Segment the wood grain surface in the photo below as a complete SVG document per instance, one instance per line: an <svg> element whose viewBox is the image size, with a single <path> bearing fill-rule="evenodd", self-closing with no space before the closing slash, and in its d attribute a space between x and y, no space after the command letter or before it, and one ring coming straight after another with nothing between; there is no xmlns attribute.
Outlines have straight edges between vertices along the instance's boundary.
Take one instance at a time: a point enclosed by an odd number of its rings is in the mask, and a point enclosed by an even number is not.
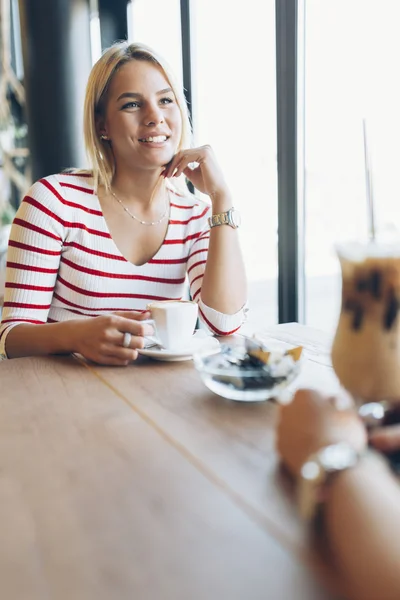
<svg viewBox="0 0 400 600"><path fill-rule="evenodd" d="M225 401L205 389L192 363L158 363L144 358L127 368L104 368L85 364L71 357L13 359L0 363L0 597L9 600L132 600L262 600L321 600L334 598L316 580L305 532L293 507L291 486L280 472L274 448L274 427L277 409L272 403L244 404ZM261 332L290 345L300 337L309 357L302 375L303 383L337 385L329 366L327 350L329 340L311 330L292 325Z"/></svg>

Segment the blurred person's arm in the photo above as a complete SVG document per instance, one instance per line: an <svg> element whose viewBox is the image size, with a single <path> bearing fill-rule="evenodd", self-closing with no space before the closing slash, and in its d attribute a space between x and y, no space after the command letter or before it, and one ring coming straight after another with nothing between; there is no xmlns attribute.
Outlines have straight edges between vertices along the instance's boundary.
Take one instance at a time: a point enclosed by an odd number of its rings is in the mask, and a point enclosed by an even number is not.
<svg viewBox="0 0 400 600"><path fill-rule="evenodd" d="M327 496L323 506L323 529L321 534L328 546L336 569L349 600L399 600L400 593L400 487L381 458L365 454L355 467L335 474L327 485ZM326 398L314 391L300 390L290 405L281 408L277 444L278 450L285 465L292 474L298 477L302 466L312 454L326 446L340 442L347 442L360 452L366 446L366 433L356 413L350 409L338 410L332 398Z"/></svg>
<svg viewBox="0 0 400 600"><path fill-rule="evenodd" d="M399 600L400 593L400 486L384 463L376 457L364 457L355 468L341 472L330 485L328 500L324 509L325 532L335 560L335 566L343 577L343 581L350 600Z"/></svg>

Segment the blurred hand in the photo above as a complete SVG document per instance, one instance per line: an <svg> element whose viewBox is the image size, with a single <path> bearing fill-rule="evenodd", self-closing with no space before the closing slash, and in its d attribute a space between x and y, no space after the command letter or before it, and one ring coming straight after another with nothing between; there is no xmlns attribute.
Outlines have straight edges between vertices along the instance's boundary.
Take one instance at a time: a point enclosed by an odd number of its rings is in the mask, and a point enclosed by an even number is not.
<svg viewBox="0 0 400 600"><path fill-rule="evenodd" d="M378 450L384 452L392 452L400 450L400 424L398 425L392 425L378 428L370 432L369 437L371 445Z"/></svg>
<svg viewBox="0 0 400 600"><path fill-rule="evenodd" d="M87 359L103 365L116 365L125 366L138 357L137 349L143 348L145 344L144 336L153 335L153 326L140 322L151 317L149 312L142 313L131 311L114 313L78 321L71 321L71 346L74 352L78 352ZM129 349L122 346L125 332L131 333L132 337Z"/></svg>
<svg viewBox="0 0 400 600"><path fill-rule="evenodd" d="M344 441L349 443L360 452L365 448L367 441L366 431L356 412L353 410L350 398L346 394L336 397L323 396L316 391L304 389L298 391L290 404L280 407L280 414L277 431L277 449L285 465L293 475L298 475L302 466L309 456L325 446Z"/></svg>

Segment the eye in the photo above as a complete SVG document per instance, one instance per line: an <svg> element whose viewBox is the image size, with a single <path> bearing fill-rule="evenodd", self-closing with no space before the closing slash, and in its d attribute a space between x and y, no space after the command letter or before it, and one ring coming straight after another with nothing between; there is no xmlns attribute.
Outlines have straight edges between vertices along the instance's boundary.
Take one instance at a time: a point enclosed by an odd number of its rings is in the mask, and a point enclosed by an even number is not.
<svg viewBox="0 0 400 600"><path fill-rule="evenodd" d="M165 105L173 103L175 101L172 98L168 97L163 97L165 98L161 98L160 103Z"/></svg>
<svg viewBox="0 0 400 600"><path fill-rule="evenodd" d="M140 103L137 101L131 101L125 104L121 107L121 110L133 108L138 108L140 107Z"/></svg>

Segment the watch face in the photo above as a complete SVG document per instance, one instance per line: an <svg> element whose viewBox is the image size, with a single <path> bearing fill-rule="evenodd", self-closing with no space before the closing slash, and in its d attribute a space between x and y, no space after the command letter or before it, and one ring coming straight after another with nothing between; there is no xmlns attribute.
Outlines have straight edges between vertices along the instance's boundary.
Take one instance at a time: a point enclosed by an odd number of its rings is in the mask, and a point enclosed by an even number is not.
<svg viewBox="0 0 400 600"><path fill-rule="evenodd" d="M343 470L352 466L357 462L358 458L356 450L348 444L344 442L340 442L326 447L319 452L319 461L326 472L333 472Z"/></svg>
<svg viewBox="0 0 400 600"><path fill-rule="evenodd" d="M236 228L240 226L241 224L241 216L238 210L232 210L231 213L231 219L232 223Z"/></svg>

